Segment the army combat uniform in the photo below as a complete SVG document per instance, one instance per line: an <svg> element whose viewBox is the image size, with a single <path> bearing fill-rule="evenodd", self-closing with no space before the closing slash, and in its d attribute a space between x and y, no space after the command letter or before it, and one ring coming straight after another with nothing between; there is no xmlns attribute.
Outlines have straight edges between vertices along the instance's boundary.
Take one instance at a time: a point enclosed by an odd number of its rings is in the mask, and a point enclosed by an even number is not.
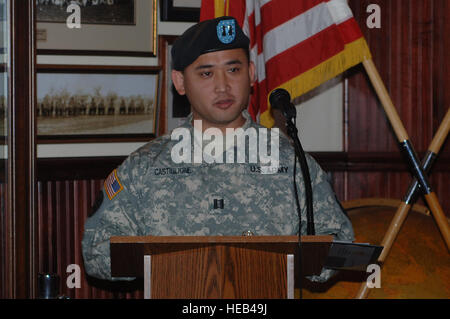
<svg viewBox="0 0 450 319"><path fill-rule="evenodd" d="M279 134L279 167L265 175L261 163L223 163L175 164L171 156L171 150L178 141L172 140L170 135L159 137L132 153L117 170L113 171L106 181L103 191L104 199L97 211L87 219L82 243L85 266L88 275L111 280L109 237L114 236L167 236L171 235L188 236L204 236L227 235L239 236L248 231L256 235L298 235L299 223L294 196L293 183L294 150L286 136ZM340 240L353 240L352 224L342 210L328 181L327 176L311 156L306 155L311 177L314 202L313 206L316 235L333 234ZM297 162L297 183L301 208L301 233L306 235L306 212L304 184L299 164ZM247 111L243 111L246 122L242 129L253 127L257 129L261 126L252 121ZM326 280L330 275L330 271L326 269L318 280ZM190 116L183 126L193 132Z"/></svg>

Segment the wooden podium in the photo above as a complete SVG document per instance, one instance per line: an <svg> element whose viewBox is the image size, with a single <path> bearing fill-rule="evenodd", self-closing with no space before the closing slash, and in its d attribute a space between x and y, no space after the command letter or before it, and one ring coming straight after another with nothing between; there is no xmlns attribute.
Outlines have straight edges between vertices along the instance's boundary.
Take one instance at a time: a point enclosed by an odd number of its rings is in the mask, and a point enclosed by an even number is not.
<svg viewBox="0 0 450 319"><path fill-rule="evenodd" d="M111 272L113 277L144 277L144 298L204 299L208 298L221 299L264 299L275 298L279 299L294 298L295 267L299 265L296 257L299 252L299 236L198 236L157 236L127 237L117 236L110 239L111 257ZM333 236L301 236L302 276L319 274L326 260Z"/></svg>

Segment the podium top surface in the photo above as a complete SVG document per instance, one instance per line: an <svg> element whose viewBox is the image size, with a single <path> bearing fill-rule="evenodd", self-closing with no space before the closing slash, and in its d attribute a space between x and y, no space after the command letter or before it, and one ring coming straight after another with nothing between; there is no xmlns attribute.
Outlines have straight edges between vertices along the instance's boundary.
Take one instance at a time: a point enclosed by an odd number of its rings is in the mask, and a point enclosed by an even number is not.
<svg viewBox="0 0 450 319"><path fill-rule="evenodd" d="M143 264L144 256L152 255L157 260L169 260L176 259L175 265L183 260L175 258L200 258L200 261L196 260L194 264L201 262L202 258L206 258L206 263L211 261L209 257L212 252L219 258L223 259L218 263L227 262L230 254L224 251L241 251L236 256L241 256L256 254L261 258L267 258L267 254L271 255L296 254L299 248L299 236L293 236L114 236L110 238L111 258L111 272L113 277L127 277L142 276L144 272ZM319 274L327 256L334 237L329 235L327 236L301 236L303 262L307 261L303 266L303 274Z"/></svg>
<svg viewBox="0 0 450 319"><path fill-rule="evenodd" d="M222 244L251 243L255 244L262 243L260 244L275 243L299 243L299 236L114 236L110 238L110 244L123 244L127 243L129 244L133 243L140 244L181 244L186 243L195 244L193 243L199 244L203 243L208 244L212 244L217 243ZM332 242L335 236L327 235L321 236L301 236L301 243L312 242Z"/></svg>

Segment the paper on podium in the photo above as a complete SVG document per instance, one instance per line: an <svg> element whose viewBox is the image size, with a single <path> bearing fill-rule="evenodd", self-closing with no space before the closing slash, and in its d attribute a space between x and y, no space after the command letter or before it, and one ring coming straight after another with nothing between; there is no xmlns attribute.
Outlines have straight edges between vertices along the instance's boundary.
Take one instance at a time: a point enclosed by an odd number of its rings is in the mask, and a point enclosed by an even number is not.
<svg viewBox="0 0 450 319"><path fill-rule="evenodd" d="M339 270L366 271L368 265L376 263L383 248L382 246L372 245L364 243L355 243L347 241L335 241L332 242L325 265L324 267Z"/></svg>

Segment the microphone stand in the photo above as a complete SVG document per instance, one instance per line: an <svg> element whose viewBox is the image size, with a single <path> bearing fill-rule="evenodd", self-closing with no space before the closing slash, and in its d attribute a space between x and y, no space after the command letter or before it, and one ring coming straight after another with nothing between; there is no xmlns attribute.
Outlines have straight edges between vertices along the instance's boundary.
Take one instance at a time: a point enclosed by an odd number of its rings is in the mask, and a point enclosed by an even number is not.
<svg viewBox="0 0 450 319"><path fill-rule="evenodd" d="M293 182L296 205L299 221L299 272L299 278L302 278L302 255L301 232L301 211L296 180L296 174L297 158L301 167L304 182L307 219L307 235L315 235L313 212L313 198L310 174L305 154L298 137L298 130L295 123L296 114L297 112L295 106L290 101L290 94L284 89L280 88L273 91L270 95L269 100L273 108L281 110L286 122L287 133L294 143L294 149L295 153L293 175ZM300 283L300 299L302 299L302 289Z"/></svg>
<svg viewBox="0 0 450 319"><path fill-rule="evenodd" d="M286 104L283 113L286 119L286 126L288 135L292 139L294 143L295 157L299 160L304 181L306 201L307 217L307 235L315 235L314 221L313 212L313 196L310 176L306 158L305 153L298 137L298 130L295 124L296 112L295 105L294 107L290 102L288 107ZM297 186L295 182L295 172L294 173L294 187L295 195L296 199L299 218L301 218L300 210L300 206L298 200ZM294 166L294 170L295 170L296 162L295 160ZM301 223L301 219L299 222ZM300 235L300 229L299 232Z"/></svg>
<svg viewBox="0 0 450 319"><path fill-rule="evenodd" d="M307 235L315 235L313 212L313 203L311 181L305 154L299 139L298 136L298 130L295 124L296 114L297 113L295 107L292 103L286 103L282 109L282 112L286 120L287 133L294 143L295 156L293 180L294 180L294 191L299 221L299 272L300 282L302 279L302 256L301 233L301 212L297 188L296 177L296 169L297 159L299 160L304 181L307 213ZM300 299L303 299L302 288L301 283L299 287L300 291Z"/></svg>

